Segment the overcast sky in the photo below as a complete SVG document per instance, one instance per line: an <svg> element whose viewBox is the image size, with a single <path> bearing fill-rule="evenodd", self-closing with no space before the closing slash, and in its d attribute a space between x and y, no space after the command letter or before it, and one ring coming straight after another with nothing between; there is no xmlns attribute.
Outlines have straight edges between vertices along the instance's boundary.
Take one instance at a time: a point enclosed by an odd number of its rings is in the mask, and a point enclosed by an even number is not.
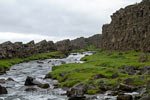
<svg viewBox="0 0 150 100"><path fill-rule="evenodd" d="M70 39L72 39L83 36L86 37L91 36L95 34L101 33L102 25L110 22L110 15L121 8L122 8L128 5L133 4L137 2L140 2L142 0L0 0L0 42L8 41L9 40L13 42L18 41L27 42L31 40L35 40L37 42L44 39L56 41L69 38Z"/></svg>

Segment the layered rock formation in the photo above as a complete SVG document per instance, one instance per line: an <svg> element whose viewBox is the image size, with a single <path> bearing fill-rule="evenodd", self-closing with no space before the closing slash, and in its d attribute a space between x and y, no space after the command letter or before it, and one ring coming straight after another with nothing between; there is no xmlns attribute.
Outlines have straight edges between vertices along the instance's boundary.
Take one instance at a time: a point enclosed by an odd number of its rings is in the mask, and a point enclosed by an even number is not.
<svg viewBox="0 0 150 100"><path fill-rule="evenodd" d="M92 45L97 48L98 48L101 46L99 45L101 41L101 34L97 34L88 38L81 37L73 40L72 39L71 44L74 50L75 49L86 49L91 45Z"/></svg>
<svg viewBox="0 0 150 100"><path fill-rule="evenodd" d="M150 0L143 0L141 3L128 6L126 8L122 9L122 8L111 16L112 20L110 24L107 24L103 26L102 42L100 42L100 46L104 49L117 50L127 50L138 49L145 52L150 52Z"/></svg>
<svg viewBox="0 0 150 100"><path fill-rule="evenodd" d="M67 55L68 55L68 53L72 50L72 46L70 40L68 39L66 40L59 41L54 45L56 45L57 51L59 51Z"/></svg>
<svg viewBox="0 0 150 100"><path fill-rule="evenodd" d="M26 44L21 43L23 42L19 42L11 43L10 41L2 43L1 45L0 43L0 59L12 58L16 57L23 58L33 55L33 54L42 53L54 51L56 51L56 47L54 43L52 41L48 41L48 42L45 40L44 40L40 42L36 44L35 45L34 41L32 41Z"/></svg>

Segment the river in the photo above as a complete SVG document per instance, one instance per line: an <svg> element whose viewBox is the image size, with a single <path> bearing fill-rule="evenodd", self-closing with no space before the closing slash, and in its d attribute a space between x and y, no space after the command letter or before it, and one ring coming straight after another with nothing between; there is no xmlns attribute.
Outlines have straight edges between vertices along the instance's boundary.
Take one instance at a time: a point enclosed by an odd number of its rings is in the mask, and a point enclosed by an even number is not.
<svg viewBox="0 0 150 100"><path fill-rule="evenodd" d="M66 63L83 63L83 62L79 60L86 55L92 55L92 52L88 52L84 53L80 53L70 54L67 58L59 59L52 59L38 60L27 62L22 63L12 66L10 70L6 72L6 74L0 76L0 79L4 79L6 80L5 83L0 83L3 86L7 87L8 93L7 95L0 95L0 100L68 100L67 96L65 95L66 91L60 88L55 89L53 85L57 83L57 81L55 80L48 79L44 79L44 78L47 73L52 71L52 67ZM25 86L25 81L28 75L29 76L30 76L42 83L48 83L50 86L50 88L46 89L42 89L36 86ZM34 88L37 90L33 92L28 92L24 90L28 88ZM99 99L97 100L103 100L104 97L104 95L99 95ZM108 99L111 100L116 100L114 99ZM107 97L106 95L105 97ZM101 98L102 96L103 98ZM14 80L11 80L12 79Z"/></svg>

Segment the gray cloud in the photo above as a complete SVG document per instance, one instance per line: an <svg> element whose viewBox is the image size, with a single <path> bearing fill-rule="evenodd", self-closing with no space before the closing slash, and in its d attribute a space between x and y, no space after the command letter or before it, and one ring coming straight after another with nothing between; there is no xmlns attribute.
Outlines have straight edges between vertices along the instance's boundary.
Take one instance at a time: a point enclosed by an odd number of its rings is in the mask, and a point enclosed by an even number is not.
<svg viewBox="0 0 150 100"><path fill-rule="evenodd" d="M74 38L82 36L90 36L97 33L101 33L101 28L103 24L111 22L110 21L110 15L117 10L122 7L124 7L127 5L132 4L136 2L140 2L142 0L89 0L0 0L0 32L4 34L5 36L5 32L9 32L13 34L16 33L27 34L25 35L34 34L43 35L45 36L54 37L58 38L54 40L60 40L66 38ZM7 40L7 38L5 39L0 38L1 40L0 42L3 41ZM27 40L33 40L34 38L35 37L32 38L32 37ZM8 38L8 40L12 40L13 42L13 38ZM42 39L44 38L38 38L40 39L38 40Z"/></svg>

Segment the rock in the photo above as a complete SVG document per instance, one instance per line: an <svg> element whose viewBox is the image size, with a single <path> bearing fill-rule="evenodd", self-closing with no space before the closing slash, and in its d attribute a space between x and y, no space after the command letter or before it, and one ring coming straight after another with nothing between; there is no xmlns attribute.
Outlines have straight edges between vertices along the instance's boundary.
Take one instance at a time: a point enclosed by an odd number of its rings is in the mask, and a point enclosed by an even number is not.
<svg viewBox="0 0 150 100"><path fill-rule="evenodd" d="M59 76L64 77L65 75L65 73L63 72L59 74Z"/></svg>
<svg viewBox="0 0 150 100"><path fill-rule="evenodd" d="M148 61L148 57L143 55L139 58L139 60L137 61L142 62L147 62Z"/></svg>
<svg viewBox="0 0 150 100"><path fill-rule="evenodd" d="M15 80L9 77L7 80L8 81L13 81Z"/></svg>
<svg viewBox="0 0 150 100"><path fill-rule="evenodd" d="M113 79L119 77L119 74L118 73L114 73L112 76Z"/></svg>
<svg viewBox="0 0 150 100"><path fill-rule="evenodd" d="M66 64L66 62L65 61L61 61L61 64Z"/></svg>
<svg viewBox="0 0 150 100"><path fill-rule="evenodd" d="M37 63L42 64L43 64L45 63L41 61L37 61Z"/></svg>
<svg viewBox="0 0 150 100"><path fill-rule="evenodd" d="M74 96L72 97L71 97L67 100L85 100L87 98L84 96Z"/></svg>
<svg viewBox="0 0 150 100"><path fill-rule="evenodd" d="M0 79L0 83L5 83L6 80L4 79Z"/></svg>
<svg viewBox="0 0 150 100"><path fill-rule="evenodd" d="M101 74L98 74L93 76L94 78L95 79L106 78L106 76Z"/></svg>
<svg viewBox="0 0 150 100"><path fill-rule="evenodd" d="M145 66L143 67L142 68L140 72L143 73L141 74L147 73L147 75L150 70L150 66Z"/></svg>
<svg viewBox="0 0 150 100"><path fill-rule="evenodd" d="M136 89L134 87L127 85L121 83L118 88L120 90L127 92L132 92Z"/></svg>
<svg viewBox="0 0 150 100"><path fill-rule="evenodd" d="M122 67L124 71L125 71L130 75L135 75L138 70L139 70L137 66L124 66Z"/></svg>
<svg viewBox="0 0 150 100"><path fill-rule="evenodd" d="M38 87L45 89L49 88L50 87L49 84L38 84Z"/></svg>
<svg viewBox="0 0 150 100"><path fill-rule="evenodd" d="M145 88L150 89L150 80L148 80L147 83L147 87Z"/></svg>
<svg viewBox="0 0 150 100"><path fill-rule="evenodd" d="M46 74L44 79L48 79L53 77L52 76L49 72L48 74Z"/></svg>
<svg viewBox="0 0 150 100"><path fill-rule="evenodd" d="M68 38L67 40L59 41L55 44L57 49L57 51L58 51L66 55L68 55L71 50L72 50L72 46L70 40Z"/></svg>
<svg viewBox="0 0 150 100"><path fill-rule="evenodd" d="M79 84L74 85L72 88L67 91L67 96L70 97L84 97L84 95L87 91L88 86L87 85L82 83L77 83Z"/></svg>
<svg viewBox="0 0 150 100"><path fill-rule="evenodd" d="M111 17L112 21L108 24L103 25L102 32L101 42L99 42L100 44L100 48L104 49L105 50L123 50L121 51L135 50L139 49L140 51L149 52L150 50L149 46L150 42L149 40L150 36L150 28L149 24L150 18L149 20L150 11L149 13L150 1L148 0L143 0L142 2L134 5L130 5L124 8L122 8L114 13L113 14ZM141 34L142 32L142 36Z"/></svg>
<svg viewBox="0 0 150 100"><path fill-rule="evenodd" d="M7 94L8 93L6 88L1 86L0 84L0 94Z"/></svg>
<svg viewBox="0 0 150 100"><path fill-rule="evenodd" d="M37 91L37 89L35 88L26 88L25 90L26 92L30 92Z"/></svg>
<svg viewBox="0 0 150 100"><path fill-rule="evenodd" d="M133 84L135 79L133 78L127 78L129 79L126 79L125 78L124 83L128 85L132 85Z"/></svg>
<svg viewBox="0 0 150 100"><path fill-rule="evenodd" d="M133 100L132 96L130 95L118 95L117 100Z"/></svg>
<svg viewBox="0 0 150 100"><path fill-rule="evenodd" d="M147 96L142 97L140 100L150 100L150 95L145 95Z"/></svg>
<svg viewBox="0 0 150 100"><path fill-rule="evenodd" d="M38 65L38 67L43 67L40 65Z"/></svg>
<svg viewBox="0 0 150 100"><path fill-rule="evenodd" d="M37 85L41 83L39 82L33 78L28 76L25 82L25 86L28 86Z"/></svg>

